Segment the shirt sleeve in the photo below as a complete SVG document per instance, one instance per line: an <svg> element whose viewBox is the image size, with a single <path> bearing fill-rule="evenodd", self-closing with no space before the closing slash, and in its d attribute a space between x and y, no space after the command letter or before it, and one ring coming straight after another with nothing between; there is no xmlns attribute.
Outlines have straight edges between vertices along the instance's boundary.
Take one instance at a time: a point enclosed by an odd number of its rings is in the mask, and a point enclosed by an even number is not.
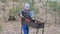
<svg viewBox="0 0 60 34"><path fill-rule="evenodd" d="M33 20L34 16L34 15L32 11L30 12L30 16Z"/></svg>

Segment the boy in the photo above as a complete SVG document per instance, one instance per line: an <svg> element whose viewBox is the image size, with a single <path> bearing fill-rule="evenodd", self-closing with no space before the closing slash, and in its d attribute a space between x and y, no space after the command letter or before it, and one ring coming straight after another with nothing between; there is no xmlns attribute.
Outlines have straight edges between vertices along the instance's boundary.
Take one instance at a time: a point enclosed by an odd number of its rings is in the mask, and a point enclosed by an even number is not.
<svg viewBox="0 0 60 34"><path fill-rule="evenodd" d="M23 15L23 12L26 12L33 20L33 13L30 9L30 5L27 3L26 3L24 8L25 9L21 11L20 16L23 17L22 13ZM24 34L28 34L29 32L29 26L28 26L24 23L25 19L26 21L27 19L22 18L21 21L22 25L22 29L24 33ZM27 23L30 21L28 19L28 22Z"/></svg>

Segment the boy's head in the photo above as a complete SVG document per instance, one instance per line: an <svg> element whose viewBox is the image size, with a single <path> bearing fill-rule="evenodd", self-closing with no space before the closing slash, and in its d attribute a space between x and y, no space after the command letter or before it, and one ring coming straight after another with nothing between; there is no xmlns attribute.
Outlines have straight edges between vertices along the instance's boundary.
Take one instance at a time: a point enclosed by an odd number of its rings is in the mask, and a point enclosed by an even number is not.
<svg viewBox="0 0 60 34"><path fill-rule="evenodd" d="M25 6L25 10L30 10L30 4L26 3Z"/></svg>

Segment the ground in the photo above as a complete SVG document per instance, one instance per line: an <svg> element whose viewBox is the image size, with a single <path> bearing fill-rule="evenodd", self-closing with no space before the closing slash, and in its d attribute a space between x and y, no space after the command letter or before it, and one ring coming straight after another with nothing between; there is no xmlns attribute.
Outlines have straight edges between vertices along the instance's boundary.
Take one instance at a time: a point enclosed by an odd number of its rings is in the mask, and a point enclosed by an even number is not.
<svg viewBox="0 0 60 34"><path fill-rule="evenodd" d="M1 34L21 34L21 25L20 21L18 22L19 21L15 21L13 22L2 22L2 29ZM44 34L60 34L60 25L49 24L45 24L44 30ZM36 34L37 29L29 27L31 28L29 29L29 31L30 29L29 34ZM42 34L42 29L39 29L38 32L38 34Z"/></svg>

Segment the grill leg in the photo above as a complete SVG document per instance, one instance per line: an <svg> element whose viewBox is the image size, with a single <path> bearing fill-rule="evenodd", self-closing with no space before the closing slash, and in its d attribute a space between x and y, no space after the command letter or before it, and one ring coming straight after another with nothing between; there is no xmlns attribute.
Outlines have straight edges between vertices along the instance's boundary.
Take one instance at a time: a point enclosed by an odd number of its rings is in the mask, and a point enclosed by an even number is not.
<svg viewBox="0 0 60 34"><path fill-rule="evenodd" d="M44 24L43 22L43 27L42 34L44 34Z"/></svg>
<svg viewBox="0 0 60 34"><path fill-rule="evenodd" d="M40 29L37 29L36 34L38 34L38 30Z"/></svg>

